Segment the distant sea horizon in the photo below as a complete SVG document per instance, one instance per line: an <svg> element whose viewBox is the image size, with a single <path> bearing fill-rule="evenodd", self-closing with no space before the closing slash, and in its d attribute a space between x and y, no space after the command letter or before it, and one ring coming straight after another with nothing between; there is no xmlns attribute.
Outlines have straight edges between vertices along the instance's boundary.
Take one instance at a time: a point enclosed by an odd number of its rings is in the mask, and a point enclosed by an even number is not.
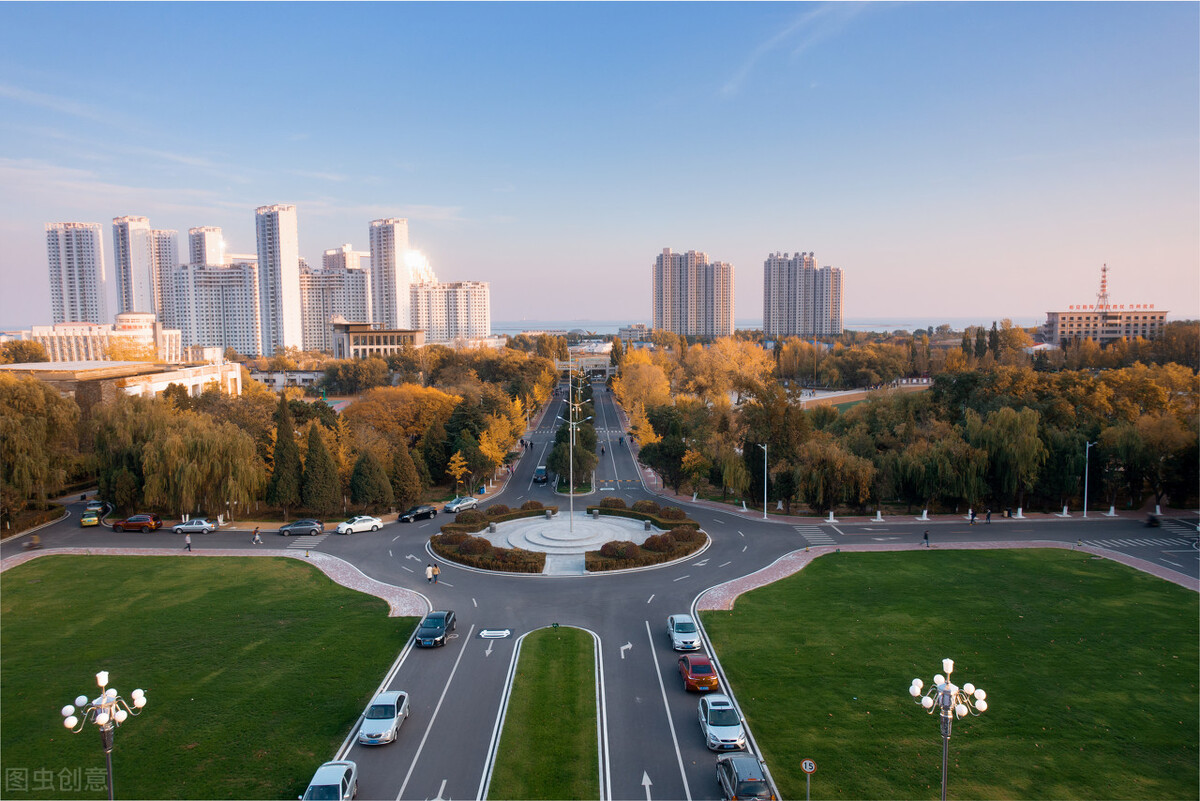
<svg viewBox="0 0 1200 801"><path fill-rule="evenodd" d="M539 330L579 330L605 336L617 334L619 328L640 322L649 325L647 320L587 319L551 320L547 319L527 319L523 320L492 320L492 334L514 336L524 331ZM975 317L863 317L844 319L843 326L844 330L890 332L896 330L912 331L947 324L957 331L972 325L990 326L992 319ZM735 330L762 330L762 318L736 318ZM1041 326L1045 318L1011 317L1013 324L1023 327Z"/></svg>

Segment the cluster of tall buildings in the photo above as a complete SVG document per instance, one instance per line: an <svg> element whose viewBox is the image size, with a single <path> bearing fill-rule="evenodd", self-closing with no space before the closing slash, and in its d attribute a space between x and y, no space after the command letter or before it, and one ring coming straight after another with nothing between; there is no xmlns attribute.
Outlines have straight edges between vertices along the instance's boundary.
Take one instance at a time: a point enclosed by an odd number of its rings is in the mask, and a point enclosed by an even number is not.
<svg viewBox="0 0 1200 801"><path fill-rule="evenodd" d="M734 266L724 262L710 262L707 254L702 252L673 253L669 248L657 257L652 270L652 328L689 336L710 337L731 336L734 330ZM766 337L787 337L835 336L842 334L842 272L840 268L820 267L813 252L792 254L775 252L764 261L763 330Z"/></svg>
<svg viewBox="0 0 1200 801"><path fill-rule="evenodd" d="M256 254L227 253L221 228L208 226L189 229L185 261L180 261L177 231L152 229L146 217L125 216L113 219L113 249L117 279L118 312L154 313L163 326L181 331L182 345L232 348L243 354L270 356L288 347L312 351L333 351L334 321L368 323L381 330L423 330L427 342L477 341L491 336L490 293L488 282L440 282L422 254L410 247L407 219L393 217L370 222L368 251L356 251L348 244L324 252L321 268L311 268L299 254L297 213L294 205L270 205L255 210ZM99 223L66 222L46 224L48 262L54 323L107 322L104 257Z"/></svg>

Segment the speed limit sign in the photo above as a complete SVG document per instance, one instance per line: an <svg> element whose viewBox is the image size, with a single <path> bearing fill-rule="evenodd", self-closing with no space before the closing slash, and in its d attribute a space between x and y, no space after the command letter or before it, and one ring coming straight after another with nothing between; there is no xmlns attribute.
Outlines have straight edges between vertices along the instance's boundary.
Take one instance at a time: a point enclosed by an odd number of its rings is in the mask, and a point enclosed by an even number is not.
<svg viewBox="0 0 1200 801"><path fill-rule="evenodd" d="M816 763L810 759L804 759L801 764L803 772L807 774L811 774L815 772L817 768Z"/></svg>

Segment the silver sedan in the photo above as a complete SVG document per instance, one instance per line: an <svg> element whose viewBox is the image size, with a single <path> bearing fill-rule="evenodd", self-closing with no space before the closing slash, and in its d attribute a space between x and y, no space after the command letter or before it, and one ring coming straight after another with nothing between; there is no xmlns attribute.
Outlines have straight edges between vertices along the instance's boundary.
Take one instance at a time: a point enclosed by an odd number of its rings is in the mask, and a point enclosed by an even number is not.
<svg viewBox="0 0 1200 801"><path fill-rule="evenodd" d="M358 743L366 745L386 744L394 741L402 724L409 714L409 704L408 693L401 691L388 691L377 695L366 710L357 737Z"/></svg>
<svg viewBox="0 0 1200 801"><path fill-rule="evenodd" d="M193 518L185 522L182 522L173 526L172 531L177 534L184 533L195 533L208 534L218 528L216 521L201 517L199 518Z"/></svg>
<svg viewBox="0 0 1200 801"><path fill-rule="evenodd" d="M341 534L348 534L366 531L377 531L383 526L382 522L379 518L368 516L357 516L346 521L339 523L336 528L336 533Z"/></svg>

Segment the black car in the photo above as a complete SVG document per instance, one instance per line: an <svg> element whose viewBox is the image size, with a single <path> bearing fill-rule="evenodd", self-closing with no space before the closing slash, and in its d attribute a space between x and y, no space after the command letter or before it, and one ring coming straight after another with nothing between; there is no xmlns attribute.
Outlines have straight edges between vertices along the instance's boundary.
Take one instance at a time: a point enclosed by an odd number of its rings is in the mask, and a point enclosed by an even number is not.
<svg viewBox="0 0 1200 801"><path fill-rule="evenodd" d="M721 789L723 799L762 799L766 801L772 801L774 797L760 760L752 754L726 754L719 756L716 762L716 777Z"/></svg>
<svg viewBox="0 0 1200 801"><path fill-rule="evenodd" d="M412 522L417 519L430 518L436 517L438 511L433 506L427 505L418 505L407 510L399 516L398 520L402 522Z"/></svg>
<svg viewBox="0 0 1200 801"><path fill-rule="evenodd" d="M286 536L295 535L317 535L323 533L324 529L324 523L313 519L303 519L281 526L278 531L278 534Z"/></svg>
<svg viewBox="0 0 1200 801"><path fill-rule="evenodd" d="M453 610L433 611L426 615L417 630L415 637L415 646L420 647L434 647L446 645L448 632L453 631L456 626L456 618Z"/></svg>
<svg viewBox="0 0 1200 801"><path fill-rule="evenodd" d="M533 484L544 484L548 483L548 474L546 466L538 466L535 470L533 477Z"/></svg>

